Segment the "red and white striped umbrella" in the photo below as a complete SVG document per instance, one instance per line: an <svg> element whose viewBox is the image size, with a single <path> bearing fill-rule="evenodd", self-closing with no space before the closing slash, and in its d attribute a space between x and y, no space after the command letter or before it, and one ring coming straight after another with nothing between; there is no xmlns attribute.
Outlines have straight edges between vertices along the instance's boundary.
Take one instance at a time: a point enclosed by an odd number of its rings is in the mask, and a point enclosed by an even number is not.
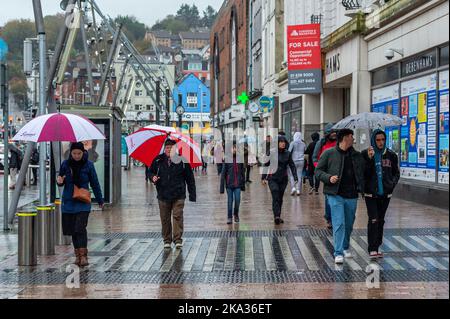
<svg viewBox="0 0 450 319"><path fill-rule="evenodd" d="M19 132L14 136L13 140L19 141L40 142L78 142L92 140L100 140L105 139L104 135L96 126L92 121L82 116L70 114L57 113L53 113L36 117L19 130Z"/></svg>
<svg viewBox="0 0 450 319"><path fill-rule="evenodd" d="M125 138L129 153L131 157L143 163L148 166L152 164L154 159L163 152L164 144L167 139L170 139L176 142L179 153L179 155L185 158L190 164L192 168L202 166L202 161L200 148L197 143L187 136L182 134L175 129L170 127L157 126L153 125L148 127L143 128Z"/></svg>

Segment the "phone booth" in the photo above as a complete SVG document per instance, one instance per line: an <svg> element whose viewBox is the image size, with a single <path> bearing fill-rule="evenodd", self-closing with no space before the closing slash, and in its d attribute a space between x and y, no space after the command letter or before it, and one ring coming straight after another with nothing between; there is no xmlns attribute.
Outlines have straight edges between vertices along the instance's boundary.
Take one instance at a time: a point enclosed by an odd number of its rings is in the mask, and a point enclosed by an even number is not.
<svg viewBox="0 0 450 319"><path fill-rule="evenodd" d="M106 203L113 205L119 202L121 197L121 182L122 136L121 123L124 116L123 112L118 108L95 107L89 106L81 106L61 105L61 113L67 113L84 116L92 121L107 138L104 140L97 140L83 142L89 155L89 160L94 163L103 194ZM61 156L62 160L67 159L69 155L69 151L70 143L62 143L61 152Z"/></svg>

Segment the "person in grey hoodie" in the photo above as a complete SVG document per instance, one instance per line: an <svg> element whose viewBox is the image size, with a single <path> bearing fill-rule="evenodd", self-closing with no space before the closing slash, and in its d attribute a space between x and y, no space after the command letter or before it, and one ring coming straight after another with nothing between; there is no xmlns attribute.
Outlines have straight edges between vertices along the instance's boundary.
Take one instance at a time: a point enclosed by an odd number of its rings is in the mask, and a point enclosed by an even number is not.
<svg viewBox="0 0 450 319"><path fill-rule="evenodd" d="M290 181L292 189L291 192L291 196L296 194L299 196L301 195L302 185L302 175L305 163L305 153L306 145L303 140L301 131L294 134L293 142L290 144L289 151L292 155L292 159L296 167L297 173L297 182L291 172L289 172Z"/></svg>

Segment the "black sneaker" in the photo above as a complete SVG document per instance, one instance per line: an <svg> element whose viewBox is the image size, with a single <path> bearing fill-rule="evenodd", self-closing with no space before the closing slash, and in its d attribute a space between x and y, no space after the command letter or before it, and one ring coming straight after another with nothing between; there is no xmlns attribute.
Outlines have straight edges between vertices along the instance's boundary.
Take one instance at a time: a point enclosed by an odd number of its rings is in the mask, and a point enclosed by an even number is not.
<svg viewBox="0 0 450 319"><path fill-rule="evenodd" d="M240 221L239 216L238 215L234 215L234 221L235 223L239 223Z"/></svg>
<svg viewBox="0 0 450 319"><path fill-rule="evenodd" d="M281 221L280 223L280 218L275 218L274 222L275 222L276 225L280 225Z"/></svg>

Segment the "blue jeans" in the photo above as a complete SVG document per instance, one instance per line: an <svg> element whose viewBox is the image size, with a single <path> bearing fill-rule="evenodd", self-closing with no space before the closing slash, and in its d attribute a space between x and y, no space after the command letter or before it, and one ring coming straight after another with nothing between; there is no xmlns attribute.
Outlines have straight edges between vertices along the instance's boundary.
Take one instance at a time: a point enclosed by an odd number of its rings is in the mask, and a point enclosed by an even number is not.
<svg viewBox="0 0 450 319"><path fill-rule="evenodd" d="M350 247L350 239L353 229L356 214L357 204L358 199L347 199L340 196L327 195L329 204L331 209L332 222L333 226L334 250L334 256L344 256L344 250L348 250Z"/></svg>
<svg viewBox="0 0 450 319"><path fill-rule="evenodd" d="M331 223L332 218L331 214L331 210L327 195L325 195L325 213L324 217L326 221Z"/></svg>
<svg viewBox="0 0 450 319"><path fill-rule="evenodd" d="M239 210L241 198L241 189L239 188L227 188L228 202L228 218L232 218L234 212L234 215L238 216L239 214ZM234 211L233 208L233 202L234 204Z"/></svg>

